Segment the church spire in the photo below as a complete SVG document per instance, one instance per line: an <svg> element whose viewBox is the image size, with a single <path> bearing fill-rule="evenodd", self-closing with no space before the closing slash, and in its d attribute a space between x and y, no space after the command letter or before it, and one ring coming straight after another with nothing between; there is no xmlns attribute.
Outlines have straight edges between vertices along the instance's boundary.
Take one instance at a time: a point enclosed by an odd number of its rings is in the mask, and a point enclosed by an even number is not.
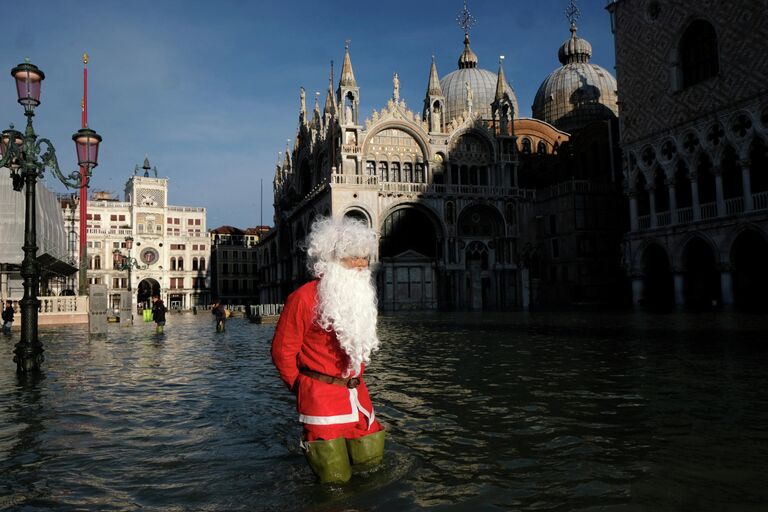
<svg viewBox="0 0 768 512"><path fill-rule="evenodd" d="M427 95L430 96L443 96L443 94L440 83L439 77L436 66L435 58L433 54L430 70Z"/></svg>
<svg viewBox="0 0 768 512"><path fill-rule="evenodd" d="M339 86L342 87L344 86L349 87L357 87L352 67L350 54L349 51L350 40L345 41L345 53L340 79Z"/></svg>
<svg viewBox="0 0 768 512"><path fill-rule="evenodd" d="M423 118L428 124L429 132L436 133L442 132L442 127L444 122L443 115L445 107L445 98L440 83L435 61L435 58L433 54L430 69L429 79L426 96L424 101Z"/></svg>
<svg viewBox="0 0 768 512"><path fill-rule="evenodd" d="M334 75L333 66L333 61L331 61L331 67L328 87L323 114L327 116L335 116L335 101L333 90L333 79Z"/></svg>
<svg viewBox="0 0 768 512"><path fill-rule="evenodd" d="M499 67L497 77L497 81L495 99L497 101L503 101L505 94L507 94L505 85L506 81L503 66L503 62L505 57L502 55L499 60Z"/></svg>

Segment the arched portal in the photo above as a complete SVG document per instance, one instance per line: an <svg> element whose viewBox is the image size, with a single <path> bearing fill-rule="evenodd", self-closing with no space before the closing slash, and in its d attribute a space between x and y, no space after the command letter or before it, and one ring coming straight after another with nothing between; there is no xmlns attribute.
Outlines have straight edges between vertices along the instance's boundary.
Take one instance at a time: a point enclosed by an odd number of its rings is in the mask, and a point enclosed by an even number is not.
<svg viewBox="0 0 768 512"><path fill-rule="evenodd" d="M387 310L422 309L435 309L437 305L437 294L435 276L435 262L439 252L438 244L441 237L436 220L420 208L407 206L392 211L385 219L381 227L380 254L381 269L378 274L379 284L379 300L381 307Z"/></svg>
<svg viewBox="0 0 768 512"><path fill-rule="evenodd" d="M159 282L152 278L146 278L139 282L137 289L137 305L141 306L142 309L146 309L151 308L151 297L154 295L159 295L161 290Z"/></svg>
<svg viewBox="0 0 768 512"><path fill-rule="evenodd" d="M674 303L674 285L667 253L663 248L656 244L651 244L645 250L642 257L643 285L644 292L642 298L642 304L652 309L669 309L673 307Z"/></svg>
<svg viewBox="0 0 768 512"><path fill-rule="evenodd" d="M720 282L720 275L714 253L710 245L698 237L694 237L687 244L684 251L685 273L684 299L685 305L697 309L707 309L721 303Z"/></svg>
<svg viewBox="0 0 768 512"><path fill-rule="evenodd" d="M352 208L344 213L344 217L353 219L358 220L364 223L370 227L370 220L366 213L360 209Z"/></svg>
<svg viewBox="0 0 768 512"><path fill-rule="evenodd" d="M768 268L765 263L768 259L768 241L758 233L752 230L746 230L737 237L732 247L731 255L734 296L735 303L739 308L754 310L768 310Z"/></svg>
<svg viewBox="0 0 768 512"><path fill-rule="evenodd" d="M497 281L498 275L491 270L497 260L495 248L497 238L503 236L504 230L504 222L500 212L496 208L482 204L466 207L459 216L458 223L458 234L465 247L464 254L464 260L465 264L461 289L463 295L460 301L463 307L476 310L498 307L497 292L499 287Z"/></svg>

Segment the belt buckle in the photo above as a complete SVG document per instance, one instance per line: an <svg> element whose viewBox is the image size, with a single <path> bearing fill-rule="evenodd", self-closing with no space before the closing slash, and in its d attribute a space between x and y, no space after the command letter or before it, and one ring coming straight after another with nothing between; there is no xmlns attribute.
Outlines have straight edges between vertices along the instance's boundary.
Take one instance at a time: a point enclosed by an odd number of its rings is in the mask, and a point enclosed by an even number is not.
<svg viewBox="0 0 768 512"><path fill-rule="evenodd" d="M354 389L359 386L360 382L360 378L354 377L349 379L348 379L346 383L346 387L350 389Z"/></svg>

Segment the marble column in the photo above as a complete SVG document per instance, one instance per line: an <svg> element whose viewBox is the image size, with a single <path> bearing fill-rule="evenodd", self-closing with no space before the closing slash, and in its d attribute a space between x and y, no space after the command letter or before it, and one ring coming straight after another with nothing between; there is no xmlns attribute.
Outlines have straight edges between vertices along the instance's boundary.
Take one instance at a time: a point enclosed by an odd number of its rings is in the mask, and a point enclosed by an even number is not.
<svg viewBox="0 0 768 512"><path fill-rule="evenodd" d="M726 211L723 188L722 168L719 165L714 168L715 175L716 195L716 199L717 217L723 217L726 215Z"/></svg>
<svg viewBox="0 0 768 512"><path fill-rule="evenodd" d="M643 298L644 292L644 285L643 276L639 274L631 274L632 293L632 297L633 305L637 306L640 305Z"/></svg>
<svg viewBox="0 0 768 512"><path fill-rule="evenodd" d="M732 269L730 264L722 264L721 267L720 279L721 283L721 293L723 305L729 306L734 304L734 293L733 286Z"/></svg>
<svg viewBox="0 0 768 512"><path fill-rule="evenodd" d="M650 221L650 228L654 228L657 227L656 209L655 194L655 186L649 183L646 187L649 199Z"/></svg>
<svg viewBox="0 0 768 512"><path fill-rule="evenodd" d="M701 220L701 215L699 199L698 184L698 175L693 172L690 176L691 184L692 200L693 220L696 221Z"/></svg>
<svg viewBox="0 0 768 512"><path fill-rule="evenodd" d="M669 203L670 219L670 224L678 224L677 213L676 197L675 186L675 180L672 178L665 180L668 188Z"/></svg>
<svg viewBox="0 0 768 512"><path fill-rule="evenodd" d="M677 271L673 274L674 284L674 297L676 306L681 306L685 305L684 286L685 288L685 277L683 272Z"/></svg>
<svg viewBox="0 0 768 512"><path fill-rule="evenodd" d="M638 209L636 193L634 190L630 190L627 194L629 198L630 216L630 221L631 231L637 231L639 227L638 222Z"/></svg>
<svg viewBox="0 0 768 512"><path fill-rule="evenodd" d="M740 160L738 164L741 170L742 175L743 195L743 201L744 211L747 212L752 211L754 208L751 187L750 166L748 161L744 160Z"/></svg>

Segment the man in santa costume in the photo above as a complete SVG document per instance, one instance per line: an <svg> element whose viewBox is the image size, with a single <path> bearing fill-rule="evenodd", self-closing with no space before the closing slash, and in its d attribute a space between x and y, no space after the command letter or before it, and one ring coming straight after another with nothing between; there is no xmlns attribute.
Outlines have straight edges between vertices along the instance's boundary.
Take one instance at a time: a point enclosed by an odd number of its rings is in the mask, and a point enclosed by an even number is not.
<svg viewBox="0 0 768 512"><path fill-rule="evenodd" d="M363 222L348 218L337 219L321 218L314 223L306 241L309 270L315 279L299 288L288 297L276 328L271 351L272 359L283 381L297 397L297 408L304 430L303 446L310 465L322 483L345 482L351 478L351 465L376 465L383 457L385 431L377 421L368 391L362 376L371 354L378 350L376 292L368 262L375 256L378 242L376 233Z"/></svg>

